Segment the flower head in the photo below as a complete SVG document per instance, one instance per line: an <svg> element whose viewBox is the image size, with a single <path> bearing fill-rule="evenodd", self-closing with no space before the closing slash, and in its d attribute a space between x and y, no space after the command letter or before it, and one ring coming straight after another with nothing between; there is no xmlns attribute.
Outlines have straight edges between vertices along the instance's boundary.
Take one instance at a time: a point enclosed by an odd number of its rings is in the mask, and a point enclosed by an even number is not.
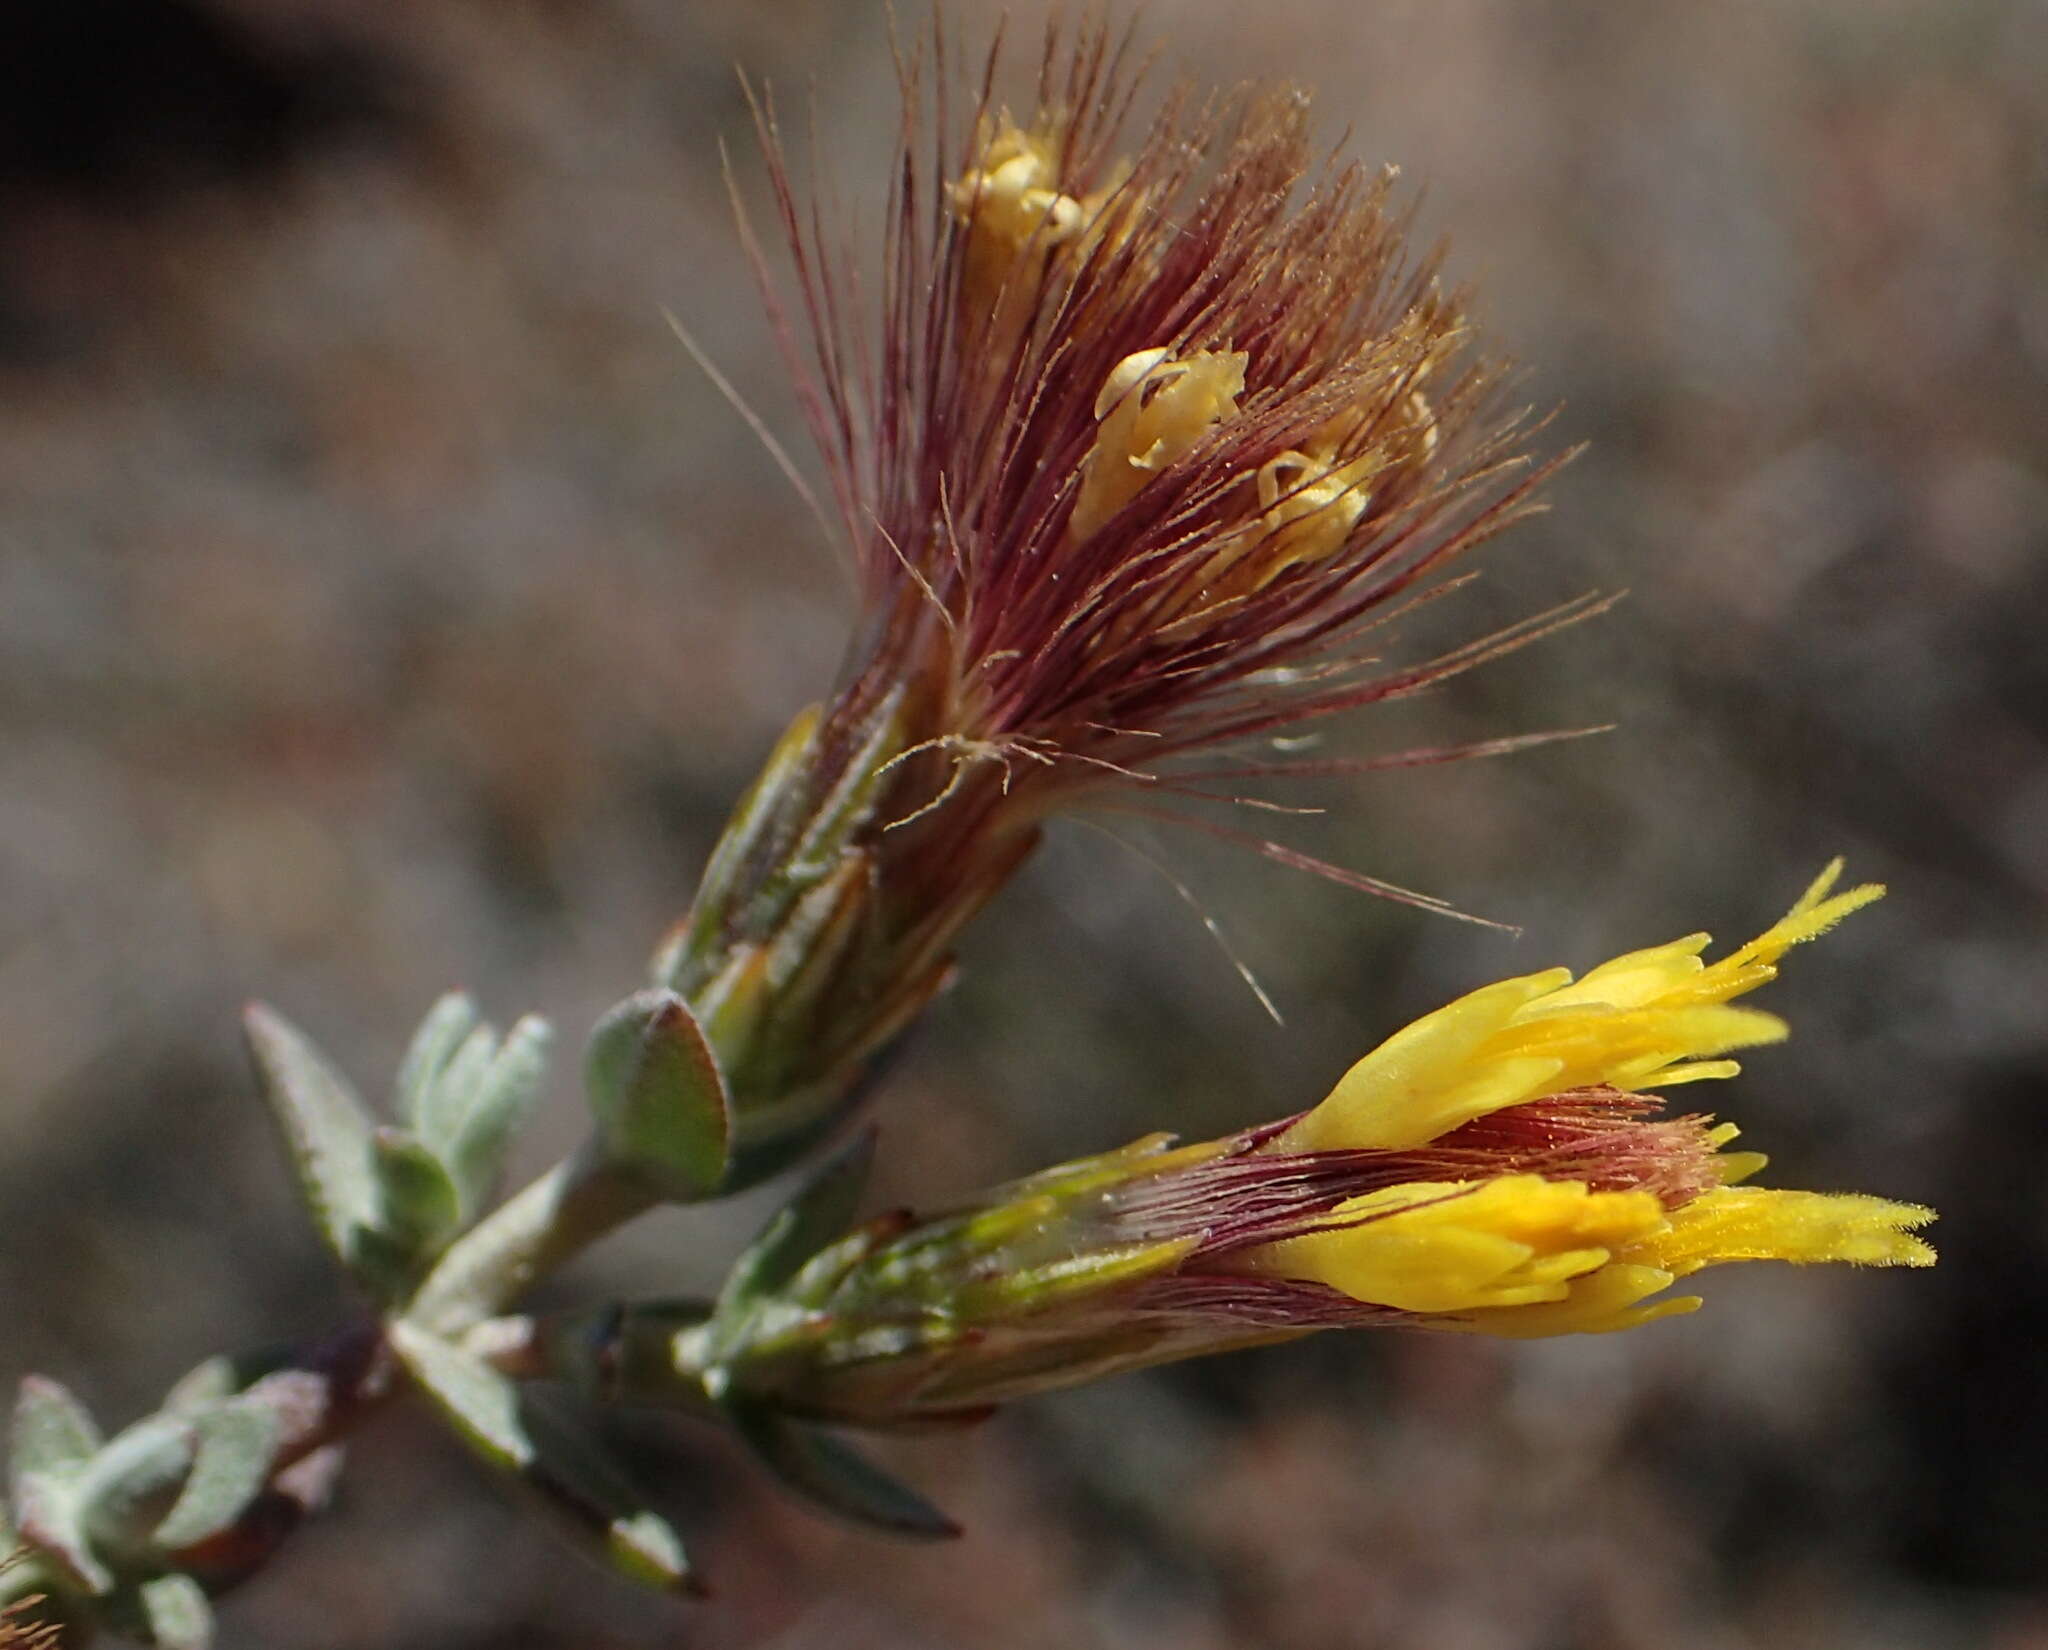
<svg viewBox="0 0 2048 1650"><path fill-rule="evenodd" d="M1106 36L1086 35L1065 59L1049 38L1033 115L1022 124L984 88L962 138L947 133L943 61L936 98L942 175L929 177L918 132L923 66L905 68L905 141L884 229L884 306L878 330L851 307L837 251L774 168L812 340L792 357L877 623L863 639L857 674L923 684L908 738L938 741L927 787L969 761L1008 765L1012 797L1146 773L1202 747L1409 690L1470 657L1390 672L1351 656L1358 632L1463 550L1527 507L1533 480L1514 453L1514 423L1491 413L1497 372L1475 355L1461 297L1441 289L1433 261L1410 256L1389 170L1315 163L1304 96L1285 86L1204 98L1179 87L1142 131L1128 118L1134 90Z"/></svg>
<svg viewBox="0 0 2048 1650"><path fill-rule="evenodd" d="M760 116L798 297L784 303L752 231L748 233L863 585L866 613L841 690L794 725L722 846L659 974L697 1003L732 1078L742 1134L781 1137L832 1110L877 1047L912 1017L945 977L953 937L1029 853L1050 813L1121 785L1173 796L1286 770L1268 760L1204 769L1203 753L1416 689L1534 635L1559 615L1402 667L1364 655L1362 636L1420 598L1447 563L1528 509L1541 474L1516 452L1517 422L1495 411L1498 373L1475 352L1462 300L1407 250L1391 172L1314 160L1304 97L1287 87L1203 97L1182 86L1141 124L1123 45L1096 31L1065 48L1049 35L1033 108L1017 117L994 96L995 56L964 119L954 120L945 51L905 63L903 141L881 229L880 315L858 302L847 247L790 182L771 109Z"/></svg>
<svg viewBox="0 0 2048 1650"><path fill-rule="evenodd" d="M1619 1330L1697 1308L1699 1298L1662 1293L1701 1268L1753 1259L1924 1267L1934 1253L1915 1233L1932 1211L1879 1198L1748 1186L1765 1159L1729 1149L1736 1127L1699 1113L1668 1117L1647 1089L1736 1074L1727 1051L1782 1039L1784 1022L1730 1002L1773 978L1782 953L1882 894L1874 885L1833 893L1838 861L1776 925L1715 963L1703 962L1704 934L1616 958L1576 980L1563 968L1486 987L1399 1031L1359 1062L1313 1110L1230 1138L1175 1149L1164 1135L1022 1181L949 1218L871 1225L823 1251L751 1319L705 1330L732 1382L758 1384L796 1412L879 1425L944 1414L1151 1363L1350 1325L1391 1325L1514 1336Z"/></svg>

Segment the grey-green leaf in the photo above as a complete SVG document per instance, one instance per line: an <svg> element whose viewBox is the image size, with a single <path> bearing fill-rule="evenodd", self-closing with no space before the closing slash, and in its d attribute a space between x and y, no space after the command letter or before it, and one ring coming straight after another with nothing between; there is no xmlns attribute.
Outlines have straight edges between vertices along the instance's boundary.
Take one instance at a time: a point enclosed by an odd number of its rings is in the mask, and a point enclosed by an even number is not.
<svg viewBox="0 0 2048 1650"><path fill-rule="evenodd" d="M418 1384L474 1450L495 1464L511 1470L524 1470L534 1458L534 1447L520 1418L517 1390L512 1382L457 1345L399 1319L388 1326L389 1343Z"/></svg>
<svg viewBox="0 0 2048 1650"><path fill-rule="evenodd" d="M416 1124L419 1134L436 1152L445 1152L447 1143L454 1136L477 1088L484 1079L498 1053L499 1039L495 1026L481 1022L472 1028L431 1082L420 1099Z"/></svg>
<svg viewBox="0 0 2048 1650"><path fill-rule="evenodd" d="M115 1578L95 1554L86 1535L80 1499L74 1485L54 1473L31 1471L16 1474L13 1490L15 1519L20 1540L63 1575L70 1584L94 1595L105 1595L113 1586Z"/></svg>
<svg viewBox="0 0 2048 1650"><path fill-rule="evenodd" d="M543 1019L528 1015L514 1025L474 1085L445 1139L433 1143L448 1167L460 1194L465 1219L480 1211L500 1175L508 1146L529 1117L540 1094L552 1043L552 1030Z"/></svg>
<svg viewBox="0 0 2048 1650"><path fill-rule="evenodd" d="M165 1412L187 1412L203 1408L232 1396L243 1383L235 1359L223 1354L209 1358L190 1370L171 1387L160 1406Z"/></svg>
<svg viewBox="0 0 2048 1650"><path fill-rule="evenodd" d="M147 1545L149 1533L174 1502L193 1462L196 1428L192 1417L159 1413L133 1423L108 1441L78 1480L77 1494L84 1527L98 1546L111 1553L126 1555Z"/></svg>
<svg viewBox="0 0 2048 1650"><path fill-rule="evenodd" d="M635 1171L673 1200L694 1201L714 1192L724 1177L730 1149L731 1113L718 1065L685 1001L675 992L650 989L625 1000L608 1013L593 1032L586 1058L586 1085L602 1143L610 1160Z"/></svg>
<svg viewBox="0 0 2048 1650"><path fill-rule="evenodd" d="M681 1541L668 1521L649 1510L613 1519L607 1530L607 1553L614 1567L632 1579L661 1590L697 1590Z"/></svg>
<svg viewBox="0 0 2048 1650"><path fill-rule="evenodd" d="M635 1580L662 1590L692 1590L695 1586L679 1537L665 1519L648 1508L626 1474L592 1439L529 1394L522 1394L521 1418L537 1453L523 1475L580 1540L596 1547L616 1567Z"/></svg>
<svg viewBox="0 0 2048 1650"><path fill-rule="evenodd" d="M915 1492L886 1473L830 1433L797 1423L762 1403L728 1403L726 1412L736 1430L758 1457L787 1487L827 1510L862 1525L902 1537L927 1540L956 1538L961 1527Z"/></svg>
<svg viewBox="0 0 2048 1650"><path fill-rule="evenodd" d="M254 1004L245 1013L245 1030L264 1096L282 1132L305 1198L324 1238L344 1267L354 1263L356 1231L375 1225L380 1213L381 1194L373 1160L370 1117L350 1086L297 1030L262 1004Z"/></svg>
<svg viewBox="0 0 2048 1650"><path fill-rule="evenodd" d="M202 1588L191 1576L170 1572L143 1582L136 1597L150 1642L161 1650L208 1650L213 1642L213 1612Z"/></svg>
<svg viewBox="0 0 2048 1650"><path fill-rule="evenodd" d="M778 1290L819 1250L845 1233L851 1227L872 1166L875 1143L874 1130L864 1129L833 1156L789 1204L775 1214L733 1267L719 1297L719 1313L737 1310L749 1299Z"/></svg>
<svg viewBox="0 0 2048 1650"><path fill-rule="evenodd" d="M156 1545L174 1552L206 1540L231 1526L263 1489L275 1457L281 1431L277 1413L266 1405L229 1401L199 1413L194 1419L196 1438L192 1464L176 1502L154 1532Z"/></svg>
<svg viewBox="0 0 2048 1650"><path fill-rule="evenodd" d="M381 1193L380 1227L409 1260L423 1260L437 1251L458 1227L461 1216L460 1198L453 1180L441 1160L411 1133L383 1126L373 1133L373 1147Z"/></svg>
<svg viewBox="0 0 2048 1650"><path fill-rule="evenodd" d="M101 1433L84 1406L61 1384L44 1376L28 1375L20 1383L10 1438L10 1467L15 1479L29 1471L67 1476L81 1470L102 1444Z"/></svg>
<svg viewBox="0 0 2048 1650"><path fill-rule="evenodd" d="M414 1378L475 1451L497 1467L516 1474L579 1537L636 1580L665 1589L687 1589L693 1585L679 1539L665 1521L646 1507L621 1470L582 1436L520 1392L516 1385L461 1347L400 1319L389 1326L391 1344Z"/></svg>
<svg viewBox="0 0 2048 1650"><path fill-rule="evenodd" d="M422 1021L403 1058L394 1088L393 1113L416 1131L420 1129L424 1100L453 1054L478 1024L478 1014L470 997L457 990L441 997Z"/></svg>

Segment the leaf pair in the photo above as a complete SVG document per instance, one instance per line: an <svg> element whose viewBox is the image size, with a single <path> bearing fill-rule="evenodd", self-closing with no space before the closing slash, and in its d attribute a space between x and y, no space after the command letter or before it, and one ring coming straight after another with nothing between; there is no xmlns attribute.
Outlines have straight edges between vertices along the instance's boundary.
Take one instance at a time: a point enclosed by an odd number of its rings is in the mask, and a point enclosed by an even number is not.
<svg viewBox="0 0 2048 1650"><path fill-rule="evenodd" d="M456 992L441 999L418 1029L402 1065L393 1098L398 1125L379 1125L350 1084L299 1031L263 1004L252 1005L245 1017L246 1033L266 1101L284 1137L304 1197L328 1246L351 1277L386 1304L403 1299L436 1255L483 1210L500 1173L507 1148L537 1099L551 1038L545 1022L527 1016L502 1041L465 996Z"/></svg>
<svg viewBox="0 0 2048 1650"><path fill-rule="evenodd" d="M80 1402L56 1382L31 1375L21 1383L10 1442L13 1531L57 1590L100 1600L99 1610L165 1650L202 1650L211 1640L211 1612L201 1583L181 1567L182 1557L230 1531L267 1489L285 1431L280 1413L259 1394L245 1394L168 1408L106 1439Z"/></svg>

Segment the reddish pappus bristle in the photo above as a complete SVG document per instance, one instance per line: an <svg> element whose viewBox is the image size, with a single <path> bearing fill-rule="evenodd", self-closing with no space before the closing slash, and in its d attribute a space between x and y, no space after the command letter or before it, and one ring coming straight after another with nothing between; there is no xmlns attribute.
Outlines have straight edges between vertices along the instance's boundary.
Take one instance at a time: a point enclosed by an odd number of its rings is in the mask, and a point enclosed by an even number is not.
<svg viewBox="0 0 2048 1650"><path fill-rule="evenodd" d="M1423 1182L1473 1182L1510 1174L1535 1174L1558 1181L1581 1181L1598 1191L1647 1190L1675 1209L1718 1183L1709 1118L1697 1115L1658 1120L1662 1105L1655 1097L1598 1087L1563 1094L1476 1118L1423 1147L1399 1151L1359 1150L1289 1153L1259 1150L1285 1124L1247 1134L1236 1151L1177 1172L1131 1183L1114 1195L1115 1221L1134 1236L1152 1240L1200 1235L1205 1258L1329 1227L1339 1203L1393 1186Z"/></svg>
<svg viewBox="0 0 2048 1650"><path fill-rule="evenodd" d="M1416 600L1445 565L1527 510L1544 474L1514 451L1522 426L1493 412L1500 374L1470 351L1461 297L1440 289L1434 258L1412 259L1389 173L1314 161L1302 95L1282 87L1204 98L1178 87L1140 124L1128 37L1048 35L1035 108L1012 119L996 95L997 52L964 119L953 119L949 55L936 32L901 64L905 122L883 233L880 328L855 300L848 247L797 199L768 110L761 120L810 347L776 313L873 610L856 679L919 682L926 743L1010 758L1004 791L1063 794L1119 775L1170 784L1174 758L1420 688L1577 615L1551 615L1402 669L1355 656L1360 634ZM1120 371L1137 408L1197 368L1216 379L1215 406L1168 447L1109 450L1104 397Z"/></svg>

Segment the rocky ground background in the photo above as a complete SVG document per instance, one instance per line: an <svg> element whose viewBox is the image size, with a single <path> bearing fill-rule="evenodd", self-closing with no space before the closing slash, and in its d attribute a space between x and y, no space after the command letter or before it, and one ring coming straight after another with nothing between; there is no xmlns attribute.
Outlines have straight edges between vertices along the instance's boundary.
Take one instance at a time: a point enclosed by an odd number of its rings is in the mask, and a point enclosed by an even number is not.
<svg viewBox="0 0 2048 1650"><path fill-rule="evenodd" d="M563 1552L418 1418L364 1440L335 1511L226 1612L231 1646L1286 1650L1864 1650L2048 1646L2048 1417L2041 1400L2048 1125L2048 11L2034 0L1528 0L1151 0L1144 29L1196 76L1293 75L1315 84L1322 131L1426 187L1422 216L1583 458L1447 618L1463 632L1596 587L1632 593L1615 614L1338 736L1353 752L1612 720L1611 735L1504 761L1329 785L1303 846L1525 928L1521 940L1353 897L1199 839L1155 839L1288 1013L1276 1031L1145 859L1070 828L970 939L966 974L883 1100L885 1196L923 1203L1157 1126L1209 1133L1299 1107L1392 1025L1479 981L1710 928L1746 937L1837 851L1894 897L1791 965L1771 1001L1800 1031L1720 1096L1787 1181L1939 1203L1936 1273L1722 1275L1705 1314L1631 1337L1523 1345L1356 1334L1180 1369L1025 1406L975 1434L891 1446L890 1458L972 1528L949 1550L882 1546L782 1502L710 1436L632 1421L718 1596L690 1609L636 1596ZM0 1319L8 1369L46 1369L121 1417L208 1351L317 1329L338 1291L292 1207L236 1044L239 1002L263 994L372 1080L436 992L462 982L499 1017L539 1008L573 1037L633 980L773 731L834 673L849 612L844 581L776 471L668 333L671 308L792 441L797 424L728 223L716 145L730 139L738 190L764 200L733 65L809 100L848 198L879 198L894 97L883 10L822 0L412 0L81 0L0 20ZM705 1287L766 1204L655 1218L583 1265L562 1289ZM567 1074L529 1152L560 1150L575 1129Z"/></svg>

